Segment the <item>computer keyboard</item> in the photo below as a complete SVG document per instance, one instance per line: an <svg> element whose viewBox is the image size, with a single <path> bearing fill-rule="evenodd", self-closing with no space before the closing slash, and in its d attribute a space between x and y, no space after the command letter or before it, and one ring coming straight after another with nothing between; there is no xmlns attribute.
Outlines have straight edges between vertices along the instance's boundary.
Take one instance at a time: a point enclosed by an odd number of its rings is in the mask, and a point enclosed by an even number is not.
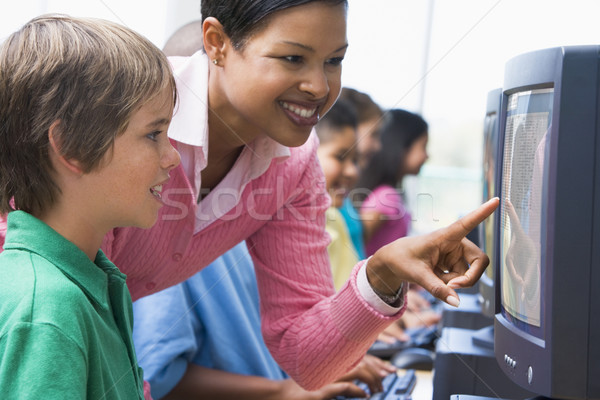
<svg viewBox="0 0 600 400"><path fill-rule="evenodd" d="M383 391L372 395L367 399L374 400L412 400L411 394L416 382L416 375L415 370L405 370L404 372L392 373L385 377L382 382ZM365 392L370 393L367 385L362 382L358 382L357 385L362 388ZM349 398L342 396L338 396L333 400L359 400L359 398Z"/></svg>
<svg viewBox="0 0 600 400"><path fill-rule="evenodd" d="M418 347L431 349L435 349L435 343L440 335L439 327L436 324L431 326L411 329L406 330L406 333L410 336L413 343L413 347Z"/></svg>
<svg viewBox="0 0 600 400"><path fill-rule="evenodd" d="M384 359L388 359L400 351L413 346L412 340L404 341L397 341L393 343L387 343L382 341L376 340L371 346L366 353Z"/></svg>

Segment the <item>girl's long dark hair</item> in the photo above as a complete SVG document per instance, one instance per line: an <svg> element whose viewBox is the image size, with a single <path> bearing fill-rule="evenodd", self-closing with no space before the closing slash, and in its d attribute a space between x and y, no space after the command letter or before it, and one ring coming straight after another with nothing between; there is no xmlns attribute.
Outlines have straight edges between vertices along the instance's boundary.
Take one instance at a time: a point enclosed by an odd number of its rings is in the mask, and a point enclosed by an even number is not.
<svg viewBox="0 0 600 400"><path fill-rule="evenodd" d="M413 143L419 138L428 133L428 124L420 115L401 109L392 109L387 112L380 128L381 148L378 152L374 154L360 174L353 199L361 203L376 187L386 184L395 187L402 178L400 174L400 166Z"/></svg>

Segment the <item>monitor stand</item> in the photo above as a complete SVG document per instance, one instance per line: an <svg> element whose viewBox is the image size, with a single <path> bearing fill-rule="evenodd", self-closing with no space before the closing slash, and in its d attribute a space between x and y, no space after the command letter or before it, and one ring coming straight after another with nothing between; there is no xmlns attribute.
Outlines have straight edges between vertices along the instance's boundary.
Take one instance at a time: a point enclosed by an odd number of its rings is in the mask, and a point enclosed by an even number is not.
<svg viewBox="0 0 600 400"><path fill-rule="evenodd" d="M478 329L486 327L493 324L493 319L482 314L481 309L481 304L478 293L466 293L461 291L458 293L460 301L460 306L457 308L444 304L442 310L442 318L441 325L444 327L450 327L468 329Z"/></svg>
<svg viewBox="0 0 600 400"><path fill-rule="evenodd" d="M483 348L487 348L493 351L494 345L494 325L490 325L473 332L472 337L472 341L474 346L478 346Z"/></svg>

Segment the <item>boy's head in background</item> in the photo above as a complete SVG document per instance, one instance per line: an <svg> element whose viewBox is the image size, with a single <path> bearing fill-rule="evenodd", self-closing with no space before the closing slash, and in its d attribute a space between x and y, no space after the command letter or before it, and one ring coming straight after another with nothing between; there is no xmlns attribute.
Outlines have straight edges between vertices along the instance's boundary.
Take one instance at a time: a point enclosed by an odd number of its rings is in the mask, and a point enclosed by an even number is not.
<svg viewBox="0 0 600 400"><path fill-rule="evenodd" d="M147 39L129 29L108 21L70 17L61 15L48 15L35 18L9 37L0 47L0 212L5 213L17 208L41 218L63 201L88 200L82 196L71 197L70 189L75 183L83 190L89 190L89 213L95 213L94 205L99 205L105 210L114 206L114 219L108 218L107 224L149 225L151 206L155 215L159 207L143 196L159 197L160 185L168 176L160 169L167 164L177 164L180 158L165 136L176 99L175 82L166 56ZM140 210L129 219L123 217L135 207L122 207L127 202L141 201Z"/></svg>
<svg viewBox="0 0 600 400"><path fill-rule="evenodd" d="M329 111L319 122L315 127L320 143L317 154L325 175L326 188L332 199L332 206L339 207L358 178L358 171L356 163L357 119L354 108L343 99L339 99Z"/></svg>

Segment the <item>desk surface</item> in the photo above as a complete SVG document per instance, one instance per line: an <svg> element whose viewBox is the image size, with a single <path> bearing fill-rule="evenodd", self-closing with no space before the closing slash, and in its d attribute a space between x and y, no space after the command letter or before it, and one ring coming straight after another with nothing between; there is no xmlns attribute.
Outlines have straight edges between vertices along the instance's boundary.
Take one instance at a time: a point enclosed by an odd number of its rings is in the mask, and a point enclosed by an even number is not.
<svg viewBox="0 0 600 400"><path fill-rule="evenodd" d="M415 386L412 393L412 400L431 400L433 396L433 371L423 371L417 370L416 373L417 380Z"/></svg>

